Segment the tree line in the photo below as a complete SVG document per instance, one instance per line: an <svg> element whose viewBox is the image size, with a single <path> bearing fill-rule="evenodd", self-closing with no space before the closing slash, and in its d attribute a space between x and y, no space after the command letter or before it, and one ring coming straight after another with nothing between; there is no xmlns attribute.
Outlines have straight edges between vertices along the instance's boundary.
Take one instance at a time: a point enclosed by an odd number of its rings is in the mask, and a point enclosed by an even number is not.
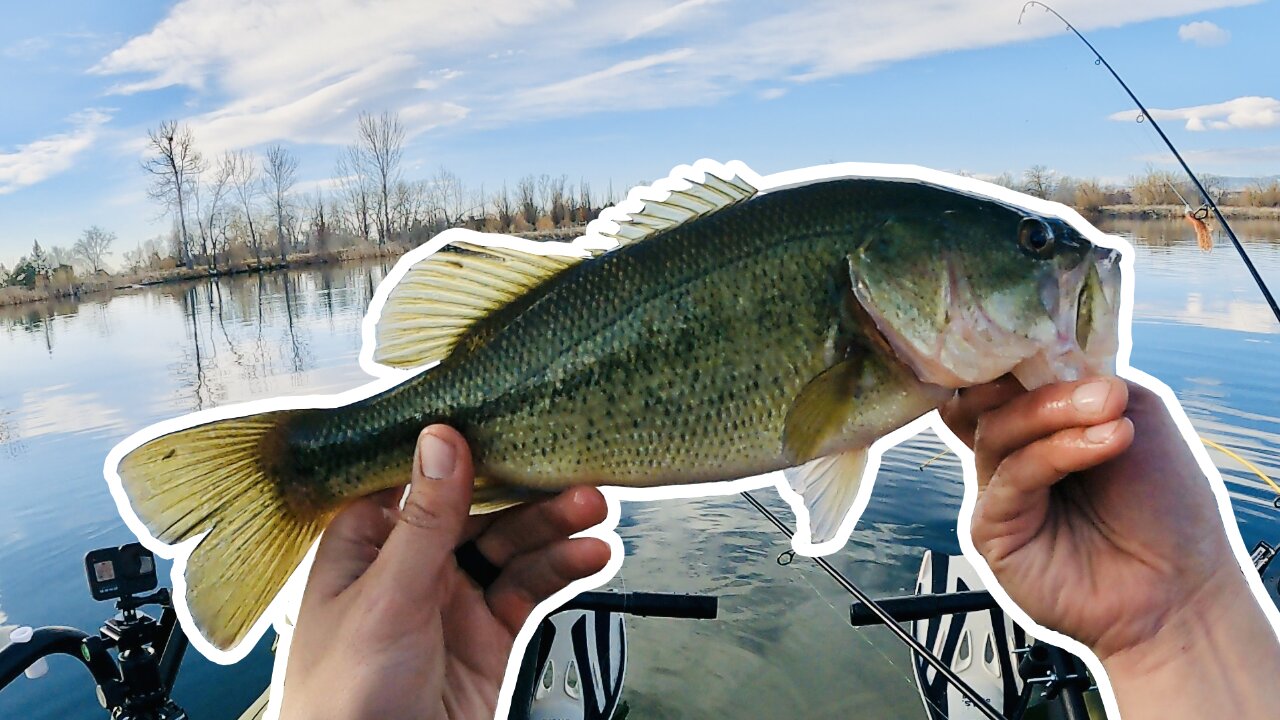
<svg viewBox="0 0 1280 720"><path fill-rule="evenodd" d="M566 176L525 176L510 190L505 184L493 193L467 188L457 175L442 167L428 178L413 180L404 178L405 128L396 113L360 114L353 143L341 149L330 180L305 193L298 190L298 157L283 145L270 145L260 154L245 150L227 151L211 162L202 155L190 127L170 120L148 134L148 155L142 166L150 176L149 195L173 221L172 232L123 253L127 268L204 267L211 271L286 263L294 253L327 254L354 247L373 252L396 252L415 246L446 228L462 226L493 232L547 230L585 223L596 217L603 206L614 201L611 188L607 196L595 197L586 181L571 186Z"/></svg>
<svg viewBox="0 0 1280 720"><path fill-rule="evenodd" d="M573 186L565 175L528 175L492 191L467 187L457 175L443 167L427 178L407 180L404 166L405 128L396 112L359 115L352 143L339 151L329 180L300 191L298 156L282 144L272 144L260 152L233 149L207 158L189 125L169 120L148 131L146 153L140 167L149 179L148 195L172 222L170 231L120 252L119 269L137 273L185 268L189 274L241 271L286 265L301 254L320 259L401 252L452 226L499 233L554 230L586 224L616 200L611 182L606 193L596 194L585 180ZM1120 186L1065 175L1036 164L1017 177L1007 171L991 181L1035 196L1060 201L1090 215L1110 206L1198 204L1198 195L1188 180L1176 173L1151 168ZM116 234L94 224L69 247L34 245L12 271L0 265L0 284L31 288L41 284L70 285L80 275L100 275L118 240ZM1280 179L1261 180L1242 190L1230 191L1221 177L1206 174L1200 178L1216 203L1280 208Z"/></svg>
<svg viewBox="0 0 1280 720"><path fill-rule="evenodd" d="M1086 214L1096 214L1106 207L1129 205L1143 206L1198 205L1202 202L1199 192L1185 174L1148 167L1143 175L1130 176L1124 185L1102 183L1095 179L1077 178L1056 172L1043 165L1033 165L1018 178L1007 172L992 179L994 183L1038 197L1065 203ZM1216 204L1259 208L1280 206L1280 178L1257 179L1243 189L1231 190L1224 177L1203 173L1199 178L1205 190Z"/></svg>

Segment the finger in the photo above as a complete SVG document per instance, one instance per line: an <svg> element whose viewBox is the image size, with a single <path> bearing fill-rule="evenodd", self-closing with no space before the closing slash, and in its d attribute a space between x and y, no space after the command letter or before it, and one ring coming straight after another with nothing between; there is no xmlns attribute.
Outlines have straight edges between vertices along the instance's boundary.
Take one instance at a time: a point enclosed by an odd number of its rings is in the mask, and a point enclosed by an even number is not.
<svg viewBox="0 0 1280 720"><path fill-rule="evenodd" d="M1113 459L1125 451L1133 441L1133 424L1126 417L1087 427L1068 428L1034 442L1008 456L996 470L989 485L981 492L975 511L972 530L975 545L985 557L1002 556L1023 545L1041 529L1048 514L1051 487L1071 473L1083 471Z"/></svg>
<svg viewBox="0 0 1280 720"><path fill-rule="evenodd" d="M328 598L337 596L363 574L375 560L395 524L395 515L386 508L380 493L351 502L338 513L325 529L308 579L307 594Z"/></svg>
<svg viewBox="0 0 1280 720"><path fill-rule="evenodd" d="M487 602L495 617L514 634L519 631L534 608L544 600L574 581L591 575L601 570L608 562L610 551L608 544L596 538L563 539L537 551L517 556L505 567L502 574L486 592Z"/></svg>
<svg viewBox="0 0 1280 720"><path fill-rule="evenodd" d="M1026 392L1018 380L1011 375L1005 375L992 382L959 390L949 401L939 408L940 415L945 423L959 439L972 447L978 418L983 414Z"/></svg>
<svg viewBox="0 0 1280 720"><path fill-rule="evenodd" d="M528 552L587 529L604 521L608 510L603 495L595 487L577 487L569 489L553 498L522 507L496 519L490 527L476 538L477 549L493 564L503 566L516 556Z"/></svg>
<svg viewBox="0 0 1280 720"><path fill-rule="evenodd" d="M454 430L442 425L433 425L420 434L413 464L411 487L378 560L378 570L394 578L399 591L413 595L428 592L446 563L453 563L453 550L460 543L468 514L474 477L470 455L464 439Z"/></svg>
<svg viewBox="0 0 1280 720"><path fill-rule="evenodd" d="M1037 440L1064 429L1100 424L1121 417L1127 402L1127 387L1123 380L1112 377L1049 385L1019 396L979 417L975 433L975 460L979 479L987 478L1008 455Z"/></svg>

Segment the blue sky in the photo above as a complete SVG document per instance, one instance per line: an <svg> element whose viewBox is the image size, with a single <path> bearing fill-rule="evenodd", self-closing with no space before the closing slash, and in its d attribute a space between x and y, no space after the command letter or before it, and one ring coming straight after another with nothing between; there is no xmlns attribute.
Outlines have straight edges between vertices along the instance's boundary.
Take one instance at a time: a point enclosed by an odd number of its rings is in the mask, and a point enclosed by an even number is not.
<svg viewBox="0 0 1280 720"><path fill-rule="evenodd" d="M170 117L190 123L205 154L282 142L300 154L303 190L325 185L361 111L397 110L410 131L404 175L421 179L446 166L471 187L494 189L527 173L560 175L619 190L701 157L742 160L764 173L832 161L906 162L989 175L1042 164L1066 174L1117 180L1170 161L1149 128L1133 123L1128 100L1061 25L1035 9L1018 25L1019 0L901 0L897 2L708 0L423 2L419 0L187 0L168 4L65 1L52 3L4 3L0 13L0 262L10 266L37 238L45 245L70 245L85 227L96 223L120 234L117 253L161 232L169 225L145 194L146 177L138 166L147 129ZM1274 36L1280 24L1276 3L1235 0L1060 0L1055 7L1089 35L1150 107L1164 110L1162 125L1199 172L1246 176L1280 173L1280 92Z"/></svg>

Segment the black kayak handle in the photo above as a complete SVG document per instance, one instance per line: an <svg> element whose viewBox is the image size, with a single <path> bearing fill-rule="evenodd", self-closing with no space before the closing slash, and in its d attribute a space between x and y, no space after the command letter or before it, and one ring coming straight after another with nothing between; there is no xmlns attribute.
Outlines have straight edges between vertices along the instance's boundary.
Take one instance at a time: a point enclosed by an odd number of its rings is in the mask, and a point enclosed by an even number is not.
<svg viewBox="0 0 1280 720"><path fill-rule="evenodd" d="M0 689L4 688L38 660L49 655L64 654L76 658L87 668L99 685L119 680L119 674L114 663L104 650L91 645L85 650L85 641L93 637L75 628L52 626L35 629L29 642L13 643L0 650Z"/></svg>
<svg viewBox="0 0 1280 720"><path fill-rule="evenodd" d="M570 600L559 610L588 610L625 613L640 616L692 619L715 619L718 613L718 597L710 596L642 592L585 592Z"/></svg>
<svg viewBox="0 0 1280 720"><path fill-rule="evenodd" d="M877 604L897 622L904 622L934 618L950 614L989 610L999 606L989 592L980 590L973 590L941 594L916 595L893 597L877 600ZM856 627L880 624L879 618L864 603L856 602L850 605L850 624Z"/></svg>

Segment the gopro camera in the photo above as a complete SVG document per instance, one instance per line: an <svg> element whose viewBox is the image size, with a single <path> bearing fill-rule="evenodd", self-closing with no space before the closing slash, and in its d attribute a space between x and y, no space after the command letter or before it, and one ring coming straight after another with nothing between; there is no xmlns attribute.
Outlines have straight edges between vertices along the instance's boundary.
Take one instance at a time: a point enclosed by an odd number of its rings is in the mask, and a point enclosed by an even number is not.
<svg viewBox="0 0 1280 720"><path fill-rule="evenodd" d="M86 554L85 563L89 586L94 600L110 600L147 592L156 588L158 583L154 555L139 543L133 543L114 548L105 548L92 551Z"/></svg>

